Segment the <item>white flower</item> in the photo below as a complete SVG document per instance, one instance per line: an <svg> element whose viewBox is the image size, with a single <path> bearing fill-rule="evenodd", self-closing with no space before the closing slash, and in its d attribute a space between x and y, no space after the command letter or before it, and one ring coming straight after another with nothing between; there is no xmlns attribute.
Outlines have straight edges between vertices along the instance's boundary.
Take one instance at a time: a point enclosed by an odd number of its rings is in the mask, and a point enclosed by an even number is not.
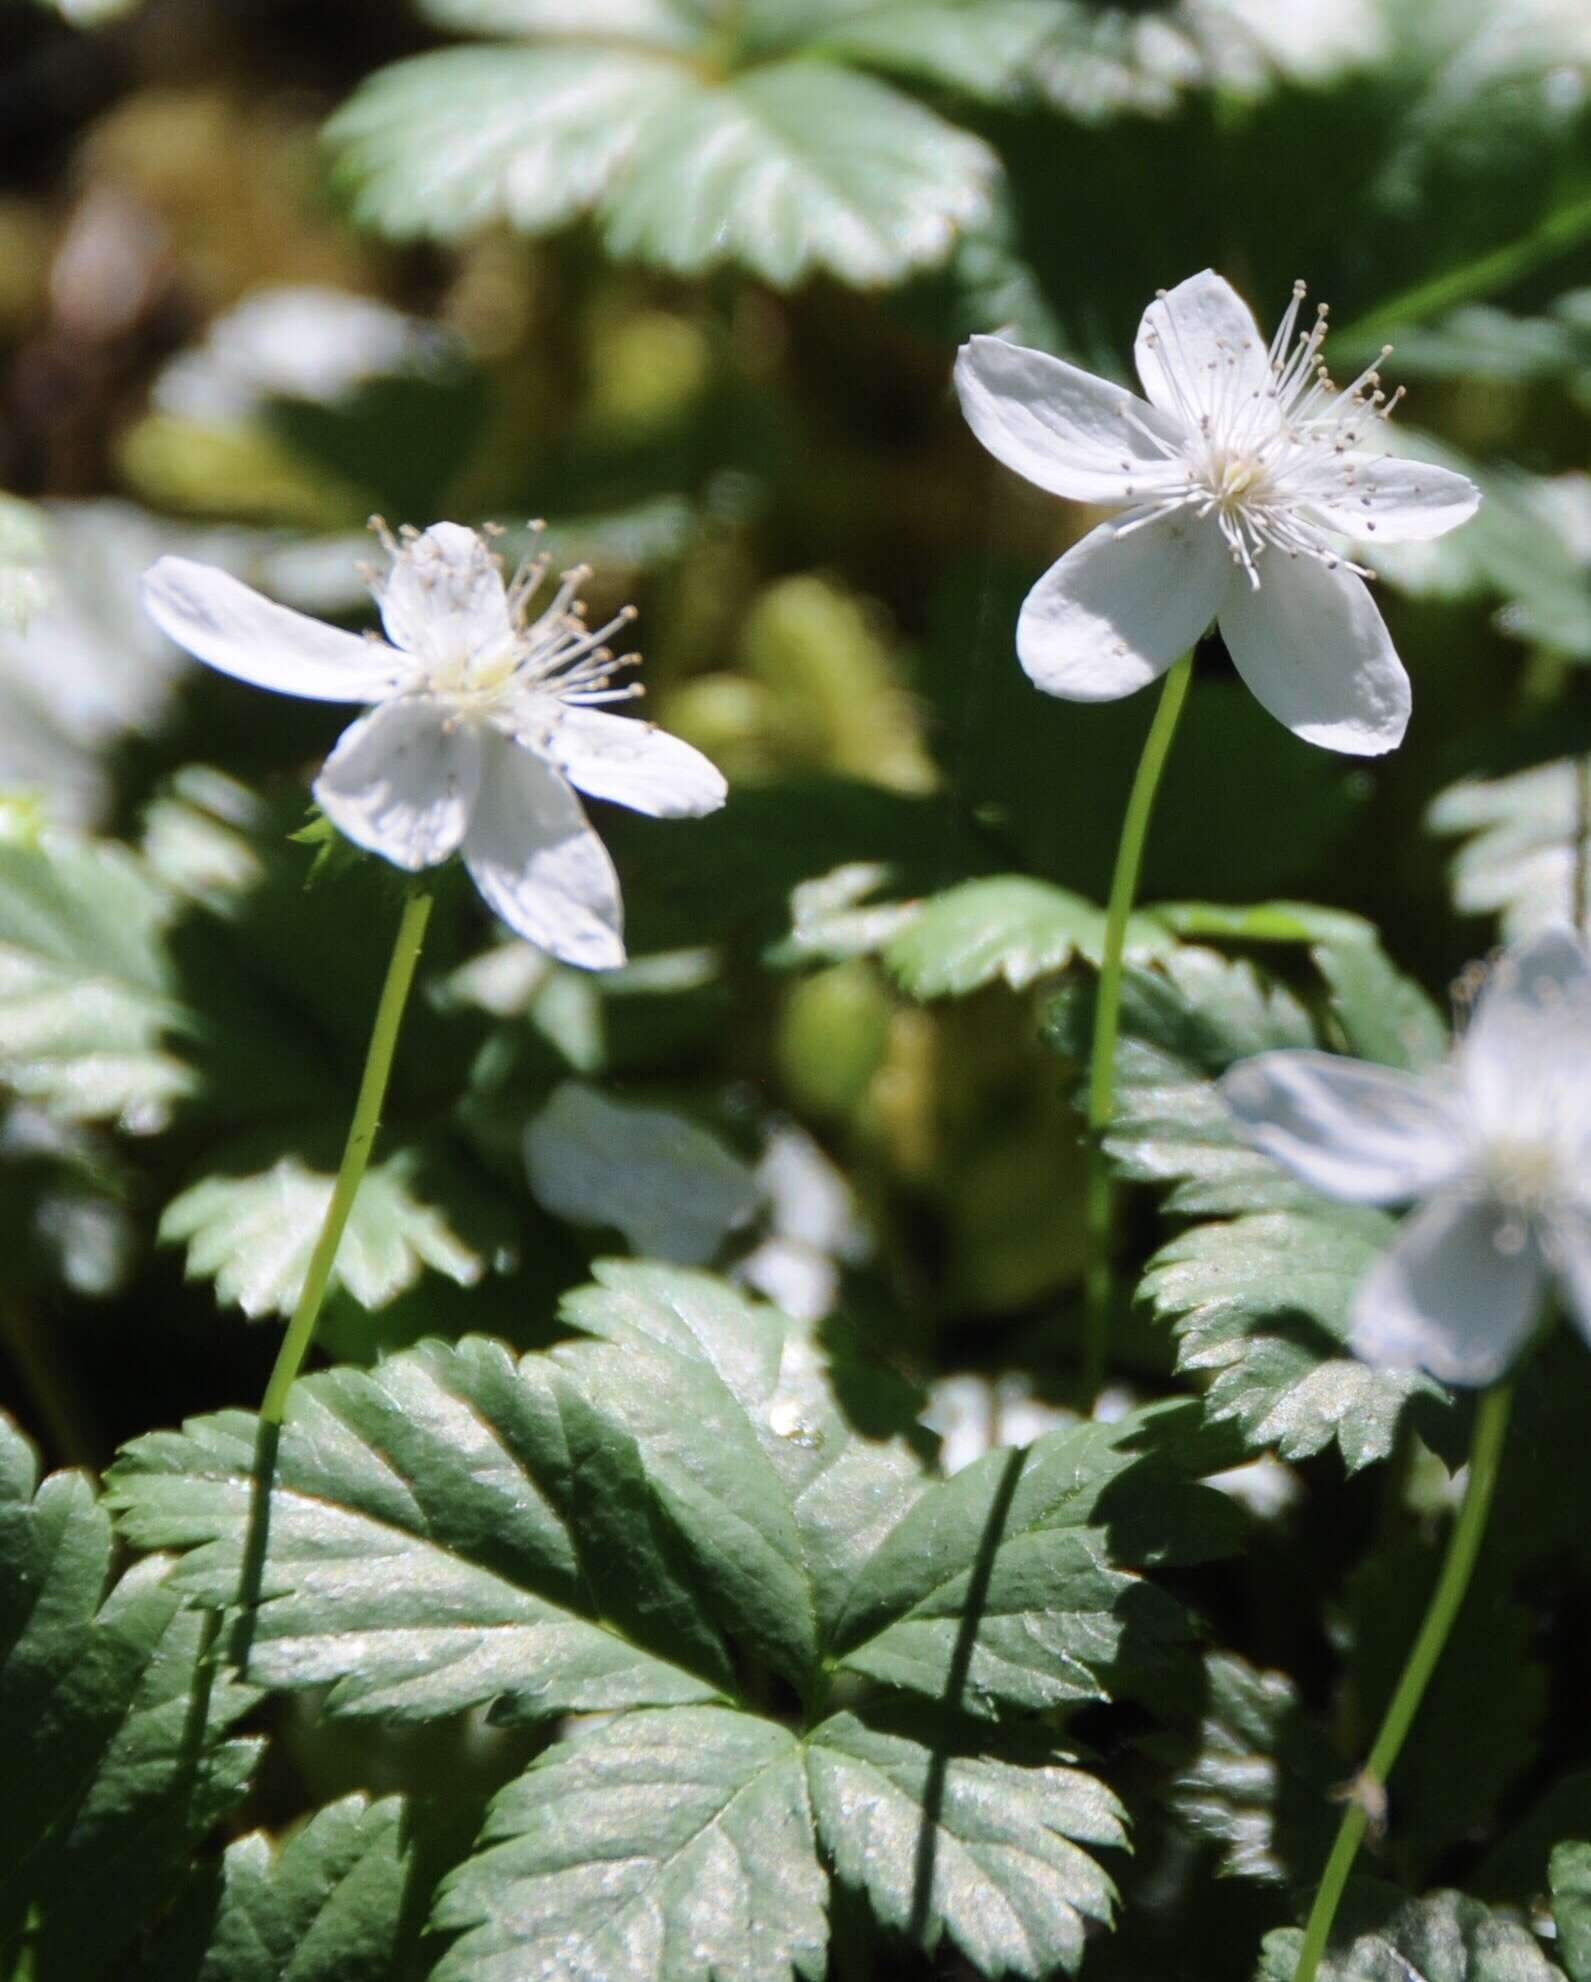
<svg viewBox="0 0 1591 1982"><path fill-rule="evenodd" d="M603 642L634 615L628 608L605 628L589 629L574 596L585 570L566 573L550 603L533 619L528 609L546 571L545 559L530 560L506 586L498 560L474 530L445 522L387 543L392 566L374 582L387 640L340 631L273 603L218 569L170 556L159 560L144 578L145 607L165 633L211 666L258 686L313 699L375 705L344 732L313 787L322 809L345 836L408 871L437 866L458 850L486 902L518 933L566 963L604 969L623 963L622 906L613 864L572 788L659 817L701 815L722 805L727 790L720 772L692 747L649 724L609 714L599 707L639 692L610 685L619 667Z"/></svg>
<svg viewBox="0 0 1591 1982"><path fill-rule="evenodd" d="M1578 1329L1591 1340L1591 957L1578 937L1558 928L1509 953L1489 976L1455 1054L1444 1067L1423 1077L1313 1051L1265 1053L1231 1068L1220 1085L1248 1140L1310 1186L1344 1202L1373 1204L1420 1203L1356 1291L1351 1314L1351 1346L1370 1363L1390 1367L1419 1365L1447 1382L1484 1386L1505 1371L1532 1331L1548 1278L1556 1281Z"/></svg>
<svg viewBox="0 0 1591 1982"><path fill-rule="evenodd" d="M1344 390L1333 389L1320 358L1326 310L1294 341L1304 286L1300 283L1269 347L1230 284L1207 269L1151 303L1142 320L1134 353L1147 400L1050 356L991 337L975 337L960 351L955 374L964 414L981 442L1007 466L1053 494L1127 512L1089 533L1048 571L1025 600L1017 628L1017 652L1029 676L1045 692L1080 701L1117 699L1155 679L1217 619L1234 665L1262 705L1303 739L1349 754L1381 754L1401 741L1410 711L1409 683L1358 566L1341 549L1341 539L1420 540L1439 536L1469 518L1480 500L1474 485L1455 472L1366 450L1368 436L1391 410L1372 368Z"/></svg>

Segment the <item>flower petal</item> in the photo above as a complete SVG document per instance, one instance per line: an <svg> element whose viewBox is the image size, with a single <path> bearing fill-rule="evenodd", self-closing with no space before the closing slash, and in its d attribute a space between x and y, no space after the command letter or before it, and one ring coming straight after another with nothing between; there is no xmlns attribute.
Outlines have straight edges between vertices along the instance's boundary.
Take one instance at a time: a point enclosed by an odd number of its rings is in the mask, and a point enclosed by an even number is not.
<svg viewBox="0 0 1591 1982"><path fill-rule="evenodd" d="M1500 1205L1453 1192L1433 1199L1403 1223L1392 1243L1357 1288L1351 1311L1350 1344L1363 1359L1379 1367L1421 1366L1442 1381L1468 1386L1489 1385L1507 1369L1532 1333L1543 1287L1544 1269L1539 1241Z"/></svg>
<svg viewBox="0 0 1591 1982"><path fill-rule="evenodd" d="M347 838L410 872L445 862L461 843L481 779L482 738L473 725L457 722L448 703L428 696L406 696L384 703L350 726L328 758L314 786L315 796L330 820Z"/></svg>
<svg viewBox="0 0 1591 1982"><path fill-rule="evenodd" d="M540 741L525 733L524 738L584 792L655 817L695 817L718 809L727 798L727 782L710 760L687 743L652 724L563 703Z"/></svg>
<svg viewBox="0 0 1591 1982"><path fill-rule="evenodd" d="M512 626L501 568L486 543L475 531L453 523L440 523L402 543L387 574L377 584L384 629L396 646L421 658L444 660L499 647L511 636Z"/></svg>
<svg viewBox="0 0 1591 1982"><path fill-rule="evenodd" d="M485 901L513 930L563 962L589 969L613 968L625 962L619 882L604 845L587 820L578 798L556 769L506 737L487 736L479 798L464 841L464 860Z"/></svg>
<svg viewBox="0 0 1591 1982"><path fill-rule="evenodd" d="M1269 551L1260 561L1261 586L1234 582L1220 610L1220 626L1231 658L1247 686L1265 708L1303 740L1351 755L1380 755L1396 747L1405 733L1411 706L1410 684L1365 581L1340 566L1331 570L1314 559Z"/></svg>
<svg viewBox="0 0 1591 1982"><path fill-rule="evenodd" d="M1456 1175L1466 1155L1459 1120L1449 1100L1429 1081L1386 1067L1309 1050L1279 1050L1258 1055L1232 1067L1218 1084L1247 1141L1310 1186L1345 1203L1395 1204L1424 1196Z"/></svg>
<svg viewBox="0 0 1591 1982"><path fill-rule="evenodd" d="M1242 401L1269 394L1273 384L1267 344L1250 310L1225 279L1207 268L1159 296L1143 314L1135 345L1135 361L1146 394L1153 405L1185 426L1197 426L1202 415L1219 415L1226 426Z"/></svg>
<svg viewBox="0 0 1591 1982"><path fill-rule="evenodd" d="M1578 1113L1591 1137L1591 998L1591 958L1581 938L1566 925L1548 929L1506 953L1493 968L1481 992L1462 1046L1462 1072L1479 1124L1500 1138L1536 1136L1562 1143L1567 1101L1584 1094Z"/></svg>
<svg viewBox="0 0 1591 1982"><path fill-rule="evenodd" d="M1132 501L1140 485L1161 475L1182 444L1183 430L1134 394L1049 355L991 336L979 335L962 346L955 365L955 381L965 418L980 442L1005 465L1048 492L1075 500L1124 504Z"/></svg>
<svg viewBox="0 0 1591 1982"><path fill-rule="evenodd" d="M1439 537L1467 521L1480 505L1480 492L1466 476L1438 466L1403 457L1349 452L1333 467L1334 492L1325 498L1313 497L1310 503L1327 526L1350 537L1384 542L1425 541Z"/></svg>
<svg viewBox="0 0 1591 1982"><path fill-rule="evenodd" d="M384 643L337 629L274 603L218 568L168 555L159 559L142 578L142 598L147 613L168 637L207 664L246 683L309 699L355 703L380 701L394 692L408 671L402 656Z"/></svg>
<svg viewBox="0 0 1591 1982"><path fill-rule="evenodd" d="M1231 582L1231 564L1216 527L1179 513L1126 530L1116 523L1103 524L1081 540L1040 579L1022 606L1016 633L1017 653L1029 677L1046 693L1078 701L1112 700L1134 692L1163 673L1207 628Z"/></svg>

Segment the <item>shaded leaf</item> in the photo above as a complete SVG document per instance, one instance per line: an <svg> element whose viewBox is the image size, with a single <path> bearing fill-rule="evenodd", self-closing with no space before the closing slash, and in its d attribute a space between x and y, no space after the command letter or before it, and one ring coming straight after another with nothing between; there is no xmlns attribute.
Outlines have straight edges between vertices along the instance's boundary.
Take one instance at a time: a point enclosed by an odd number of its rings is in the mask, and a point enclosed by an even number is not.
<svg viewBox="0 0 1591 1982"><path fill-rule="evenodd" d="M1391 1236L1394 1221L1379 1211L1332 1205L1317 1199L1310 1208L1276 1210L1193 1227L1164 1246L1150 1262L1138 1290L1177 1337L1177 1370L1209 1379L1204 1403L1212 1421L1235 1423L1251 1450L1275 1449L1286 1459L1307 1457L1336 1443L1350 1472L1391 1455L1405 1412L1420 1405L1420 1422L1428 1431L1446 1393L1434 1380L1417 1370L1377 1370L1353 1358L1345 1346L1353 1289Z"/></svg>
<svg viewBox="0 0 1591 1982"><path fill-rule="evenodd" d="M819 1836L840 1880L866 1892L877 1918L933 1948L947 1935L984 1975L1038 1976L1079 1965L1087 1923L1108 1922L1115 1895L1112 1883L1085 1847L1124 1845L1123 1813L1110 1791L1035 1733L1009 1734L992 1747L981 1729L974 1744L962 1730L924 1714L879 1711L865 1717L843 1712L822 1723L807 1740L807 1771Z"/></svg>
<svg viewBox="0 0 1591 1982"><path fill-rule="evenodd" d="M1080 897L1046 882L1018 874L965 882L927 901L910 921L884 945L884 963L909 995L922 999L964 995L999 979L1015 990L1025 989L1040 977L1064 968L1076 954L1097 965L1104 949L1105 913ZM1128 921L1126 956L1139 963L1165 953L1174 945L1152 915L1139 914Z"/></svg>
<svg viewBox="0 0 1591 1982"><path fill-rule="evenodd" d="M395 1797L372 1803L365 1795L351 1795L318 1811L278 1845L258 1831L232 1842L213 1871L203 1876L163 1927L138 1973L157 1982L386 1982L395 1972L409 1868L402 1802Z"/></svg>
<svg viewBox="0 0 1591 1982"><path fill-rule="evenodd" d="M434 1924L465 1932L436 1970L437 1982L462 1982L488 1974L536 1976L550 1982L597 1976L632 1982L784 1982L793 1973L814 1980L826 1971L826 1880L816 1855L800 1745L776 1723L723 1709L703 1707L632 1713L558 1743L494 1800L479 1850L441 1888Z"/></svg>

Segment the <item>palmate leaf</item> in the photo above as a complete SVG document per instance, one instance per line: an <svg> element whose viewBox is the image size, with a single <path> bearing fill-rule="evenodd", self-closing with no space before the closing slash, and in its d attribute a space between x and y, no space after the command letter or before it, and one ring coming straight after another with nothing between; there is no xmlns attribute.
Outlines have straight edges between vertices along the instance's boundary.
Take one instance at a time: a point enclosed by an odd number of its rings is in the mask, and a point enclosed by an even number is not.
<svg viewBox="0 0 1591 1982"><path fill-rule="evenodd" d="M921 999L965 995L999 979L1015 990L1025 989L1042 976L1061 970L1077 955L1097 965L1103 953L1105 913L1083 898L1047 882L1020 874L970 880L929 899L883 947L885 965L908 995ZM1175 941L1151 914L1129 918L1125 953L1133 962L1145 962L1170 950Z"/></svg>
<svg viewBox="0 0 1591 1982"><path fill-rule="evenodd" d="M436 1982L475 1982L488 1975L654 1977L657 1982L786 1982L792 1973L815 1981L825 1973L827 1882L816 1854L801 1743L787 1729L767 1720L716 1706L630 1713L554 1746L494 1801L477 1853L443 1884L434 1924L465 1933L435 1971Z"/></svg>
<svg viewBox="0 0 1591 1982"><path fill-rule="evenodd" d="M210 1628L201 1614L185 1608L160 1557L137 1564L106 1595L111 1543L109 1519L80 1475L59 1473L39 1483L32 1448L0 1419L0 1752L6 1757L6 1795L0 1802L0 1952L10 1948L28 1921L31 1973L41 1982L79 1982L116 1971L118 1959L169 1893L197 1842L240 1800L252 1773L259 1743L230 1736L229 1728L254 1702L252 1691L225 1678L203 1676Z"/></svg>
<svg viewBox="0 0 1591 1982"><path fill-rule="evenodd" d="M136 1133L162 1127L174 1103L193 1088L195 1077L167 1041L182 1015L161 937L171 914L169 900L127 850L49 833L32 844L0 843L0 1082L69 1121L110 1121Z"/></svg>
<svg viewBox="0 0 1591 1982"><path fill-rule="evenodd" d="M230 1843L218 1864L200 1876L162 1927L136 1972L140 1982L390 1982L403 1935L405 1891L410 1869L402 1802L394 1797L374 1803L356 1793L322 1809L279 1845L257 1832Z"/></svg>
<svg viewBox="0 0 1591 1982"><path fill-rule="evenodd" d="M1333 1940L1317 1971L1323 1982L1562 1982L1562 1972L1542 1951L1534 1936L1518 1921L1458 1892L1444 1891L1413 1900L1362 1885L1350 1888ZM1266 1935L1257 1982L1291 1982L1302 1938L1301 1930L1287 1927Z"/></svg>
<svg viewBox="0 0 1591 1982"><path fill-rule="evenodd" d="M1591 760L1565 758L1494 780L1467 779L1443 791L1431 805L1426 821L1433 832L1463 840L1452 862L1452 893L1461 912L1500 916L1505 939L1515 943L1551 926L1580 919L1575 897L1591 840Z"/></svg>
<svg viewBox="0 0 1591 1982"><path fill-rule="evenodd" d="M1169 1211L1227 1217L1183 1232L1152 1259L1139 1291L1176 1330L1179 1370L1210 1376L1205 1405L1212 1422L1235 1425L1252 1450L1275 1449L1300 1458L1337 1444L1350 1470L1389 1455L1404 1413L1418 1400L1422 1431L1441 1441L1443 1390L1417 1371L1374 1371L1345 1352L1352 1289L1391 1234L1391 1221L1379 1212L1334 1206L1241 1141L1214 1081L1232 1063L1265 1050L1321 1044L1301 1002L1249 965L1185 946L1155 969L1126 975L1116 1070L1116 1112L1105 1143L1121 1175L1166 1185ZM1264 922L1229 933L1287 940L1289 922L1305 934L1329 990L1328 1019L1341 1044L1399 1064L1422 1064L1440 1043L1440 1028L1424 995L1392 969L1364 925L1279 903L1264 911ZM1071 986L1051 1006L1046 1028L1053 1043L1075 1057L1087 1051L1088 1002ZM1172 926L1195 924L1195 904L1165 911Z"/></svg>
<svg viewBox="0 0 1591 1982"><path fill-rule="evenodd" d="M807 1743L807 1770L817 1831L841 1881L866 1891L876 1917L931 1948L947 1935L983 1974L1034 1977L1078 1967L1087 1923L1110 1920L1115 1887L1083 1846L1118 1846L1125 1842L1123 1811L1104 1784L1073 1766L1034 1730L1010 1730L994 1741L917 1710L881 1708L869 1713L839 1713L814 1730Z"/></svg>
<svg viewBox="0 0 1591 1982"><path fill-rule="evenodd" d="M984 220L999 169L990 149L885 85L832 64L773 62L715 84L668 57L641 49L566 45L444 50L380 71L334 118L329 130L358 220L394 236L457 237L498 219L537 234L594 211L610 252L690 275L732 259L783 288L820 269L858 285L887 284L949 255L959 230Z"/></svg>
<svg viewBox="0 0 1591 1982"><path fill-rule="evenodd" d="M187 1245L187 1277L214 1279L219 1302L238 1305L251 1320L273 1313L288 1316L296 1304L333 1190L334 1178L311 1170L295 1156L284 1156L264 1173L240 1176L211 1174L169 1203L160 1221L160 1239ZM413 1284L427 1265L466 1287L479 1279L483 1262L452 1230L442 1212L419 1197L412 1183L418 1152L401 1150L367 1172L356 1197L338 1253L332 1286L342 1286L367 1310L377 1309Z"/></svg>

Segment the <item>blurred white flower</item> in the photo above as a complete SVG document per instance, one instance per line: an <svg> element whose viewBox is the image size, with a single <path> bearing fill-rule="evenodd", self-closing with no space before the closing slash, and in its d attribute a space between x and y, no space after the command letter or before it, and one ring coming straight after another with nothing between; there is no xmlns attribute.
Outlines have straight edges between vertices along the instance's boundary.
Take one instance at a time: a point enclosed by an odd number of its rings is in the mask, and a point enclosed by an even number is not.
<svg viewBox="0 0 1591 1982"><path fill-rule="evenodd" d="M727 790L720 772L692 747L649 724L612 715L601 708L639 691L611 685L621 667L604 642L634 615L628 607L603 628L588 628L575 594L587 571L571 570L535 618L529 609L546 573L546 559L529 559L507 585L497 558L476 531L445 522L387 543L391 568L374 582L387 638L359 637L276 605L218 568L164 557L145 575L144 605L157 625L202 661L245 682L305 698L375 705L343 734L313 787L323 811L348 838L410 872L432 867L459 851L483 898L512 929L562 961L592 969L624 962L621 900L615 871L573 788L660 818L699 815L721 806Z"/></svg>
<svg viewBox="0 0 1591 1982"><path fill-rule="evenodd" d="M1032 589L1018 618L1017 650L1026 672L1044 692L1080 701L1114 700L1153 681L1217 619L1234 665L1262 705L1303 739L1349 754L1377 755L1398 745L1409 718L1410 686L1358 565L1341 548L1344 537L1417 540L1440 536L1472 515L1480 496L1463 475L1368 450L1365 443L1391 410L1372 367L1341 391L1331 385L1320 357L1327 322L1323 305L1308 332L1296 333L1304 288L1300 282L1268 347L1247 307L1224 279L1206 270L1160 296L1144 313L1134 353L1146 400L1048 355L982 335L962 347L955 373L963 410L978 439L1007 466L1053 494L1127 512L1084 536Z"/></svg>
<svg viewBox="0 0 1591 1982"><path fill-rule="evenodd" d="M156 379L151 398L160 411L207 424L232 424L249 419L264 399L280 397L332 403L369 379L431 369L447 351L447 341L435 327L372 298L320 285L278 285L258 289L212 323L201 345L176 357Z"/></svg>
<svg viewBox="0 0 1591 1982"><path fill-rule="evenodd" d="M1591 1338L1591 957L1578 937L1558 928L1507 954L1486 981L1463 1039L1444 1068L1423 1077L1317 1052L1290 1050L1259 1055L1230 1069L1220 1085L1247 1140L1308 1184L1339 1201L1367 1204L1420 1203L1353 1297L1350 1340L1357 1353L1380 1367L1422 1366L1443 1381L1469 1385L1490 1384L1507 1368L1532 1332L1548 1280L1555 1281L1580 1332Z"/></svg>

